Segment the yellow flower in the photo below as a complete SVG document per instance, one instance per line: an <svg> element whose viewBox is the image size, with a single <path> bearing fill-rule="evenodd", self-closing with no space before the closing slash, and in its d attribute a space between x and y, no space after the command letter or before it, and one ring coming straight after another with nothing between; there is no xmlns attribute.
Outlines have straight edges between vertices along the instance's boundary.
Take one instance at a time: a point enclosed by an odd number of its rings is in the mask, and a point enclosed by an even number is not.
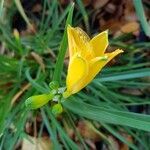
<svg viewBox="0 0 150 150"><path fill-rule="evenodd" d="M109 53L105 53L105 51L108 45L108 31L106 31L102 32L93 38L91 40L89 37L83 30L78 27L74 28L70 26L68 26L67 31L68 36L69 54L70 59L69 63L67 76L66 81L66 85L67 89L63 95L65 98L80 91L82 89L93 80L93 79L107 63L117 55L123 52L122 50L118 49L113 52Z"/></svg>

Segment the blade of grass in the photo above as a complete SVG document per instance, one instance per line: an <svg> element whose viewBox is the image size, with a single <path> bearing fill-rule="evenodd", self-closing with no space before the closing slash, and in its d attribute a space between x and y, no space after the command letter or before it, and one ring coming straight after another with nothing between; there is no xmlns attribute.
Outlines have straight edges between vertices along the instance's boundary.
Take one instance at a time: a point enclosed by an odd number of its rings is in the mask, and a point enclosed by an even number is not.
<svg viewBox="0 0 150 150"><path fill-rule="evenodd" d="M96 81L100 82L113 81L124 80L138 78L145 77L149 76L150 72L150 69L148 68L141 68L143 69L139 69L128 71L124 71L119 73L115 73L105 74L103 76L103 74L98 78L94 80L94 82L98 82Z"/></svg>
<svg viewBox="0 0 150 150"><path fill-rule="evenodd" d="M63 64L65 55L67 48L67 28L68 24L71 24L72 23L72 19L74 7L74 3L70 5L70 8L66 23L64 34L60 45L59 52L57 59L56 66L54 72L53 79L54 81L58 81L60 84L62 70L63 68Z"/></svg>
<svg viewBox="0 0 150 150"><path fill-rule="evenodd" d="M79 139L83 145L85 150L88 150L88 148L83 139L81 135L77 129L73 119L70 112L66 111L67 115L71 125L72 125L72 126L74 130L74 131Z"/></svg>
<svg viewBox="0 0 150 150"><path fill-rule="evenodd" d="M41 111L42 117L46 126L52 141L53 141L54 147L55 150L60 150L63 148L61 148L59 143L58 142L57 138L53 132L52 128L46 115L44 109L41 109Z"/></svg>
<svg viewBox="0 0 150 150"><path fill-rule="evenodd" d="M63 140L64 138L68 144L69 145L71 149L76 150L78 150L78 146L71 140L62 128L53 115L48 107L46 107L46 110L48 115L57 128L58 132L63 136Z"/></svg>
<svg viewBox="0 0 150 150"><path fill-rule="evenodd" d="M79 7L81 11L81 13L83 17L86 28L87 32L89 32L89 22L88 15L86 11L83 3L82 0L76 0Z"/></svg>
<svg viewBox="0 0 150 150"><path fill-rule="evenodd" d="M6 95L4 100L3 98L0 102L1 107L0 112L0 134L2 134L5 128L6 122L6 118L10 111L11 97L16 93L17 89L18 88L13 88L15 89L11 90L7 96Z"/></svg>
<svg viewBox="0 0 150 150"><path fill-rule="evenodd" d="M45 93L50 92L48 90L37 83L35 79L34 81L30 75L29 70L29 68L28 68L25 73L26 76L29 81L36 90L42 93Z"/></svg>
<svg viewBox="0 0 150 150"><path fill-rule="evenodd" d="M138 150L136 146L129 142L121 135L114 129L109 125L106 124L101 122L101 125L105 127L109 132L121 141L126 144L130 147L135 150Z"/></svg>
<svg viewBox="0 0 150 150"><path fill-rule="evenodd" d="M141 0L133 0L133 3L138 17L140 21L140 22L145 34L146 35L150 37L150 26L147 21L146 18L143 7L142 2Z"/></svg>
<svg viewBox="0 0 150 150"><path fill-rule="evenodd" d="M21 15L28 26L29 27L32 29L33 27L28 18L24 11L24 10L21 4L20 0L14 0L17 7Z"/></svg>
<svg viewBox="0 0 150 150"><path fill-rule="evenodd" d="M142 114L138 114L129 112L114 110L114 108L112 109L105 108L100 106L94 106L86 103L79 100L75 100L75 98L73 97L71 97L70 100L64 101L63 103L64 107L65 107L76 114L80 115L81 116L101 122L102 121L106 123L114 124L119 125L128 126L133 128L140 129L146 131L150 131L150 116Z"/></svg>
<svg viewBox="0 0 150 150"><path fill-rule="evenodd" d="M4 0L1 0L0 5L0 16L3 16L3 12ZM1 17L1 19L2 19L2 18Z"/></svg>
<svg viewBox="0 0 150 150"><path fill-rule="evenodd" d="M14 147L17 141L21 136L22 131L23 133L25 123L28 116L28 115L27 111L23 110L19 120L18 121L16 125L16 127L17 131L16 131L12 140L10 141L9 142L8 150L12 150Z"/></svg>

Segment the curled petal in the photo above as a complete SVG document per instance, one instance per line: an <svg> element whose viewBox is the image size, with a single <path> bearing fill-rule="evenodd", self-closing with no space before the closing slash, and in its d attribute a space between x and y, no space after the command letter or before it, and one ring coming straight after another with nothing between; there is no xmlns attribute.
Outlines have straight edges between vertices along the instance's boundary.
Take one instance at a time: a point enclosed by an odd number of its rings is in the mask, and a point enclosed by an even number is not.
<svg viewBox="0 0 150 150"><path fill-rule="evenodd" d="M108 56L108 60L107 60L105 65L110 61L116 56L119 54L125 52L123 50L119 49L116 50L110 53L106 53L104 54Z"/></svg>
<svg viewBox="0 0 150 150"><path fill-rule="evenodd" d="M108 31L107 30L103 32L102 32L93 38L91 39L90 44L92 47L94 52L97 57L103 55L107 47L109 42L108 41Z"/></svg>
<svg viewBox="0 0 150 150"><path fill-rule="evenodd" d="M86 82L90 82L98 73L99 72L100 72L103 67L116 56L120 53L124 52L123 51L123 50L118 49L110 53L105 53L105 55L98 57L95 58L91 61L90 66L90 71L91 73L87 78L88 81Z"/></svg>
<svg viewBox="0 0 150 150"><path fill-rule="evenodd" d="M91 60L90 64L89 65L89 73L82 81L78 86L78 90L79 88L80 90L89 84L99 72L103 68L106 63L108 59L108 56L105 55L104 57L97 57Z"/></svg>
<svg viewBox="0 0 150 150"><path fill-rule="evenodd" d="M91 74L88 76L86 80L88 80L85 82L90 82L101 70L104 66L116 56L120 53L124 52L123 51L119 49L116 50L111 53L105 53L105 55L98 57L94 58L91 62L90 66L90 70Z"/></svg>
<svg viewBox="0 0 150 150"><path fill-rule="evenodd" d="M78 86L83 78L87 75L88 71L88 67L86 61L82 58L80 56L76 55L77 56L72 57L72 59L71 59L69 64L67 78L66 82L67 86L67 93L73 94L79 91L81 89L78 89Z"/></svg>
<svg viewBox="0 0 150 150"><path fill-rule="evenodd" d="M124 51L118 49L116 50L115 51L111 53L106 53L105 55L98 57L97 57L91 60L89 66L89 71L88 75L84 78L80 84L78 84L78 89L80 89L80 90L90 83L94 78L101 70L105 65L117 55L118 55L118 54L123 52Z"/></svg>

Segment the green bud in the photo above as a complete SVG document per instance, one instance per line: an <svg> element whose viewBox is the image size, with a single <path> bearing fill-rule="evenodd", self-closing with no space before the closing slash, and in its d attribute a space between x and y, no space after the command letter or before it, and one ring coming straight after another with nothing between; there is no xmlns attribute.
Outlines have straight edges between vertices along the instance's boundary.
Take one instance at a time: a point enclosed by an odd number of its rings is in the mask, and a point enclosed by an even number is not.
<svg viewBox="0 0 150 150"><path fill-rule="evenodd" d="M30 109L36 109L41 107L47 103L48 103L49 100L53 100L52 99L54 96L54 94L52 93L48 94L45 94L32 96L28 98L25 102L25 106Z"/></svg>
<svg viewBox="0 0 150 150"><path fill-rule="evenodd" d="M52 113L56 116L62 113L63 111L62 105L58 103L59 104L55 104L52 108Z"/></svg>
<svg viewBox="0 0 150 150"><path fill-rule="evenodd" d="M57 90L59 87L59 85L57 81L53 81L49 83L49 86L52 90L53 89Z"/></svg>
<svg viewBox="0 0 150 150"><path fill-rule="evenodd" d="M19 41L20 40L20 36L18 30L16 29L14 29L13 33L16 40Z"/></svg>

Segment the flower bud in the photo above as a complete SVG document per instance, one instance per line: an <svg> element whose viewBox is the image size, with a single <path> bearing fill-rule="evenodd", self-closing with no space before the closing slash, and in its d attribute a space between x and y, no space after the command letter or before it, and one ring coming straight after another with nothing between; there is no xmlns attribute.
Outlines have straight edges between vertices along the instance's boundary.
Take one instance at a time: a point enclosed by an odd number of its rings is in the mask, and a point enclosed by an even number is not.
<svg viewBox="0 0 150 150"><path fill-rule="evenodd" d="M13 34L16 40L19 41L20 37L20 35L17 29L14 29Z"/></svg>
<svg viewBox="0 0 150 150"><path fill-rule="evenodd" d="M26 107L30 109L36 109L41 107L47 103L48 103L49 100L52 100L53 96L54 98L54 93L49 93L51 94L44 94L32 96L28 98L25 102Z"/></svg>
<svg viewBox="0 0 150 150"><path fill-rule="evenodd" d="M59 104L55 104L52 108L52 113L56 116L62 113L63 111L62 105L58 103Z"/></svg>

